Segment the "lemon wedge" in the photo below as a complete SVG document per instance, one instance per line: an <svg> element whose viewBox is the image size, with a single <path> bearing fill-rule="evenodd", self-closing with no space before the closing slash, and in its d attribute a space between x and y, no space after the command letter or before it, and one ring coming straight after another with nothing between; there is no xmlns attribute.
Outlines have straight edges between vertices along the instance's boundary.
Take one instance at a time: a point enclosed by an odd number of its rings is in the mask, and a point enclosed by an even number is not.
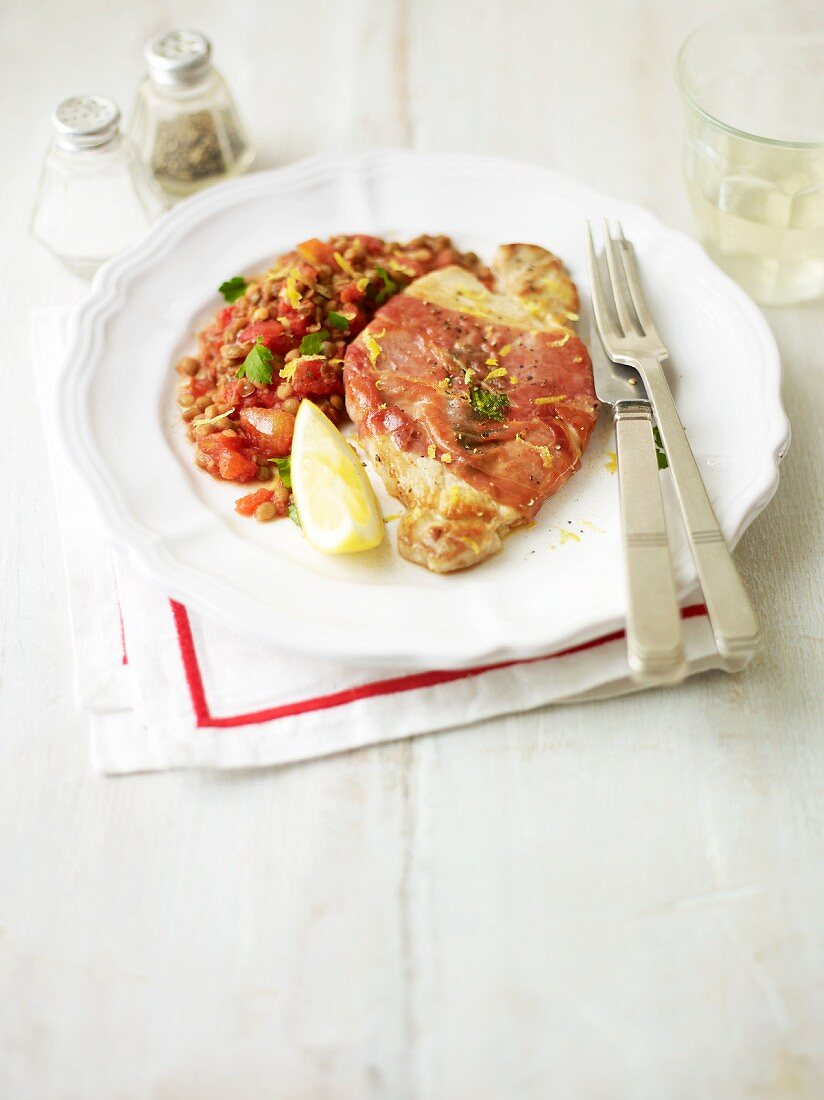
<svg viewBox="0 0 824 1100"><path fill-rule="evenodd" d="M292 445L291 466L292 489L302 529L310 543L324 553L348 553L368 550L380 544L384 537L384 525L374 491L359 459L338 430L313 402L303 399L297 414Z"/></svg>

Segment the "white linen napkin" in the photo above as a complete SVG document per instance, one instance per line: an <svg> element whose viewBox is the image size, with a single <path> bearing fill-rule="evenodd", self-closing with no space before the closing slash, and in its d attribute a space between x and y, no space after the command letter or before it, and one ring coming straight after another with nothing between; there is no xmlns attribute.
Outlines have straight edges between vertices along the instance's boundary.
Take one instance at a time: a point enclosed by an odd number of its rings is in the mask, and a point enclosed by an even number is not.
<svg viewBox="0 0 824 1100"><path fill-rule="evenodd" d="M289 653L229 630L173 600L141 572L127 550L111 546L98 531L92 506L65 456L58 453L52 426L56 416L53 381L63 364L66 310L41 310L32 315L32 335L36 334L39 396L53 470L59 472L57 506L63 542L75 659L75 692L78 705L89 714L93 766L107 774L196 766L226 768L278 765L457 726L499 715L555 703L601 698L638 690L629 678L622 633L541 658L455 672L415 672L350 666ZM691 674L720 666L703 607L685 608L685 640Z"/></svg>

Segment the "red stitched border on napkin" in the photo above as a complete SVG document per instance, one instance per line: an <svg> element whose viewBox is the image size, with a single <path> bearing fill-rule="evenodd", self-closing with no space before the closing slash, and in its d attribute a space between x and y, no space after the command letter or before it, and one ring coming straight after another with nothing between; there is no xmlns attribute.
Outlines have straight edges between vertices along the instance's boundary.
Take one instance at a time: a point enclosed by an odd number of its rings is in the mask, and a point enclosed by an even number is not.
<svg viewBox="0 0 824 1100"><path fill-rule="evenodd" d="M485 672L567 656L606 644L624 637L624 631L617 631L610 634L552 654L526 659L514 660L465 669L421 672L372 682L342 691L269 708L251 713L220 717L211 715L207 700L188 613L184 605L169 599L175 625L184 669L198 728L225 728L258 723L340 706L363 699L424 688L480 675ZM682 618L687 619L708 614L704 604L696 604L682 609Z"/></svg>

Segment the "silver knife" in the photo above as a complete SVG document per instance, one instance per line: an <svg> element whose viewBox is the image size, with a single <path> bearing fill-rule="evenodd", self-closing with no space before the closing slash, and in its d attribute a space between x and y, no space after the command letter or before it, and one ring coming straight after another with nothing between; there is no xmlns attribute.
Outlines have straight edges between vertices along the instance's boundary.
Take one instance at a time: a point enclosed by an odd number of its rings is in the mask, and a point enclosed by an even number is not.
<svg viewBox="0 0 824 1100"><path fill-rule="evenodd" d="M628 660L632 679L639 684L649 685L681 682L687 673L680 608L673 572L661 493L657 453L654 440L651 407L642 382L635 371L614 366L606 357L597 339L590 339L590 349L596 394L601 402L612 407L614 420L627 603L626 635Z"/></svg>

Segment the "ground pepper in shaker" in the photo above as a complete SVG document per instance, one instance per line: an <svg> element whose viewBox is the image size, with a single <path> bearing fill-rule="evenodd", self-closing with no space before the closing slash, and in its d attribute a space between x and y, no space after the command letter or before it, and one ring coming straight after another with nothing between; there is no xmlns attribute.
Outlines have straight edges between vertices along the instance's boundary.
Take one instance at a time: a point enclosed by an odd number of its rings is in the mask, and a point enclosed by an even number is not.
<svg viewBox="0 0 824 1100"><path fill-rule="evenodd" d="M165 192L175 198L185 196L209 184L245 171L252 163L254 152L227 86L211 62L211 44L204 35L192 30L174 30L151 41L144 50L149 72L139 88L130 129L142 157Z"/></svg>
<svg viewBox="0 0 824 1100"><path fill-rule="evenodd" d="M31 234L78 274L88 277L105 261L114 256L142 234L167 205L167 200L143 165L133 144L119 129L120 112L112 99L99 95L79 95L63 100L52 117L55 134L46 156L30 225Z"/></svg>

